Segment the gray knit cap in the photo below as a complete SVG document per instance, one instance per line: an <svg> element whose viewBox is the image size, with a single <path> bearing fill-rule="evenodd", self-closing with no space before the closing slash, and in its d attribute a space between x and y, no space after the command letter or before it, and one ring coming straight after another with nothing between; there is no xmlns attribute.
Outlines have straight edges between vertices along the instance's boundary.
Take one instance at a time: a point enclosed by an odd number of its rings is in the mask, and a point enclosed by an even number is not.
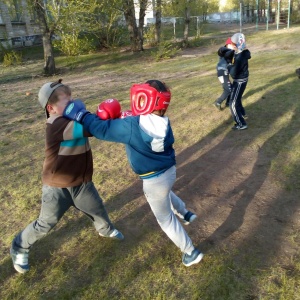
<svg viewBox="0 0 300 300"><path fill-rule="evenodd" d="M245 36L243 33L238 33L234 34L231 38L231 40L235 45L236 43L237 50L238 48L238 52L239 52L243 51L246 47L246 43Z"/></svg>

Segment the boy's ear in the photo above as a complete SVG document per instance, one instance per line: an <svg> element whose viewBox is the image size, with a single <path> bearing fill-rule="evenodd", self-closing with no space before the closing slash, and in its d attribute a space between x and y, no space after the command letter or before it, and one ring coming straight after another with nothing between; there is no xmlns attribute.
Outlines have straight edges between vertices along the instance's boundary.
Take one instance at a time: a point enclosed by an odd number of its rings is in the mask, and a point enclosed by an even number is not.
<svg viewBox="0 0 300 300"><path fill-rule="evenodd" d="M54 109L52 105L48 104L46 106L46 110L49 114L54 112Z"/></svg>

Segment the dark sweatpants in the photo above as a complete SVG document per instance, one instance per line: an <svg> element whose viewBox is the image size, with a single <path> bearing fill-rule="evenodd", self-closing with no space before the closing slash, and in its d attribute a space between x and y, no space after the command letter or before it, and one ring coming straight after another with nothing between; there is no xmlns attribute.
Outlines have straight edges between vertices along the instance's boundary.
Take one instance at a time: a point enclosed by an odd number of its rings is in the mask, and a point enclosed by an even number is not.
<svg viewBox="0 0 300 300"><path fill-rule="evenodd" d="M226 101L227 106L229 103L231 92L232 85L229 78L228 72L221 70L219 70L217 76L218 74L218 78L222 85L223 91L223 92L220 97L216 100L216 103L222 104L222 103L225 99Z"/></svg>
<svg viewBox="0 0 300 300"><path fill-rule="evenodd" d="M243 79L233 80L230 102L230 108L232 116L236 124L240 126L246 125L246 123L244 117L242 117L246 115L245 110L242 104L242 96L246 88L248 80L248 78Z"/></svg>

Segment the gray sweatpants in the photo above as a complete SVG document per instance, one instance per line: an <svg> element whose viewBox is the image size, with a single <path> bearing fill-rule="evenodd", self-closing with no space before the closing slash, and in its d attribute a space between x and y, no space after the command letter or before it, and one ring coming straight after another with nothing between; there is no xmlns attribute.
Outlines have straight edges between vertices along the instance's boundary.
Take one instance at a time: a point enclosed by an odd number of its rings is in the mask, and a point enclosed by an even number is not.
<svg viewBox="0 0 300 300"><path fill-rule="evenodd" d="M182 225L175 215L176 214L182 219L187 211L185 207L185 203L178 197L171 190L176 179L176 167L174 166L159 176L143 180L143 189L147 200L161 228L173 242L182 252L190 254L194 249L194 247L190 238L187 234Z"/></svg>
<svg viewBox="0 0 300 300"><path fill-rule="evenodd" d="M12 245L13 249L19 252L28 252L31 246L37 241L46 235L58 222L67 210L72 206L83 212L92 220L97 231L105 236L109 235L115 229L110 220L107 213L102 200L92 181L75 187L63 188L59 188L43 185L42 194L42 203L39 218L31 223L14 238Z"/></svg>

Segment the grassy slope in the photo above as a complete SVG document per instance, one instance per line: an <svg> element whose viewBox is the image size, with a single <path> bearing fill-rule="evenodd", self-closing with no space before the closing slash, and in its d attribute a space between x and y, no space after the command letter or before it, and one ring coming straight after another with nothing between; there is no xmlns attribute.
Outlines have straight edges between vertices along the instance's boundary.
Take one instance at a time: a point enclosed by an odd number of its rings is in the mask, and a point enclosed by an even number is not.
<svg viewBox="0 0 300 300"><path fill-rule="evenodd" d="M124 150L122 146L92 140L95 159L95 174L94 181L105 201L111 217L118 228L122 228L127 240L122 243L99 239L87 218L74 210L69 211L54 230L44 239L38 242L30 253L31 271L23 277L14 272L8 252L12 237L38 215L41 189L40 174L43 158L44 117L36 103L35 95L46 79L34 76L41 68L41 61L36 60L12 69L0 69L0 82L2 94L0 98L1 112L0 149L1 156L0 173L2 181L0 193L1 251L0 271L1 299L299 299L300 257L292 257L287 268L282 267L279 256L262 268L254 251L243 255L242 250L234 247L216 246L197 267L186 268L180 264L180 254L174 245L161 232L142 196L141 185L124 160ZM154 62L149 55L150 50L138 56L127 54L95 54L72 60L59 57L56 61L61 70L64 81L74 87L75 96L84 98L89 109L94 109L99 101L112 96L121 100L123 107L129 108L128 91L131 84L160 76L171 86L173 97L169 112L175 134L177 155L209 136L220 136L230 131L231 118L212 110L211 103L221 91L215 76L217 41L210 52L203 57L189 58L179 57L161 62ZM293 43L299 38L300 27L289 31L260 32L249 36L248 45L253 47L251 65L251 78L246 92L247 98L246 107L250 107L257 130L256 137L249 141L241 138L236 144L249 143L248 147L262 146L268 141L266 150L272 158L270 173L284 190L297 191L299 167L299 106L299 81L294 73L299 56ZM300 240L299 228L295 228L285 238L299 247ZM265 118L254 117L263 110ZM33 95L24 95L29 90ZM193 227L189 231L193 237ZM96 80L98 85L90 83ZM277 139L272 138L277 133Z"/></svg>

